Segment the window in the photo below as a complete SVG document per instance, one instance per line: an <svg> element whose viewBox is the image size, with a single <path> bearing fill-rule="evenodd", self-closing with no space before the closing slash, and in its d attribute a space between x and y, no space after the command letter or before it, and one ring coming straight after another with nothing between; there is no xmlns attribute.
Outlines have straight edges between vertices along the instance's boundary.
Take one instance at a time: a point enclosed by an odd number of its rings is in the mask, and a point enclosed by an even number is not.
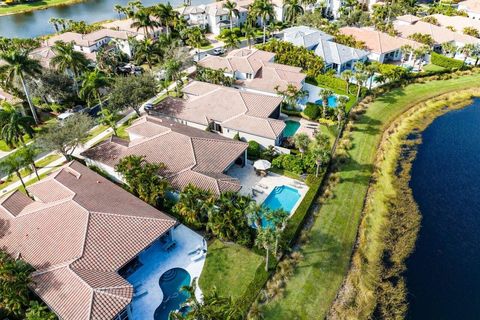
<svg viewBox="0 0 480 320"><path fill-rule="evenodd" d="M115 318L114 316L114 320L126 320L130 319L128 317L128 313L126 309L122 310Z"/></svg>

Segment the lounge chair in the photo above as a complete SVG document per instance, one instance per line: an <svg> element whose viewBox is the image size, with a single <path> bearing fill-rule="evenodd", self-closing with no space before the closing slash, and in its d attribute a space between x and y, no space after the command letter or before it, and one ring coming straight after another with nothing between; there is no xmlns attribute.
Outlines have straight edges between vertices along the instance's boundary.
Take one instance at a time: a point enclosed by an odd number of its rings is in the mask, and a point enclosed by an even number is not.
<svg viewBox="0 0 480 320"><path fill-rule="evenodd" d="M198 253L198 250L199 252L202 248L202 246L198 245L200 246L198 246L193 250L189 252L188 251L188 255L192 255Z"/></svg>
<svg viewBox="0 0 480 320"><path fill-rule="evenodd" d="M254 186L253 188L252 186L252 191L257 192L255 193L263 194L264 192L264 191L258 188L256 187L258 186Z"/></svg>
<svg viewBox="0 0 480 320"><path fill-rule="evenodd" d="M203 250L201 251L197 254L191 257L191 261L194 262L198 261L205 257L206 255L206 250Z"/></svg>
<svg viewBox="0 0 480 320"><path fill-rule="evenodd" d="M258 186L264 189L268 189L268 186L267 186L263 184L258 184Z"/></svg>

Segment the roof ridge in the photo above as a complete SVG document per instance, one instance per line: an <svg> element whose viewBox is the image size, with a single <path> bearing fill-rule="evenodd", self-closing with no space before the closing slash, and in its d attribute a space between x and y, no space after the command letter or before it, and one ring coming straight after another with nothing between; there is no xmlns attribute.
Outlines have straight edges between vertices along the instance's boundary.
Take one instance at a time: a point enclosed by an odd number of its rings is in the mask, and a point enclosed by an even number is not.
<svg viewBox="0 0 480 320"><path fill-rule="evenodd" d="M57 270L62 268L67 267L72 263L78 259L79 258L75 258L64 262L49 266L49 267L42 269L36 270L31 273L32 276L42 275L43 274Z"/></svg>
<svg viewBox="0 0 480 320"><path fill-rule="evenodd" d="M105 295L116 298L125 300L129 302L131 301L131 299L124 297L120 295L112 294L108 292L101 290L97 290L96 288L92 288L92 292L95 293ZM92 300L93 302L93 299Z"/></svg>
<svg viewBox="0 0 480 320"><path fill-rule="evenodd" d="M71 201L78 205L82 208L85 209L74 200L73 199L76 194L72 191L73 195L71 197L67 197L62 199L46 203L41 201L36 201L33 203L40 203L44 205L43 207L32 209L34 210L26 210L25 212L21 211L17 216L18 217L24 217L24 216L36 213L37 211L47 209L67 202Z"/></svg>
<svg viewBox="0 0 480 320"><path fill-rule="evenodd" d="M91 215L92 214L96 214L109 216L122 217L136 219L136 218L144 220L162 221L173 222L175 221L163 218L157 218L141 216L135 216L123 214L110 213L95 211L89 211Z"/></svg>

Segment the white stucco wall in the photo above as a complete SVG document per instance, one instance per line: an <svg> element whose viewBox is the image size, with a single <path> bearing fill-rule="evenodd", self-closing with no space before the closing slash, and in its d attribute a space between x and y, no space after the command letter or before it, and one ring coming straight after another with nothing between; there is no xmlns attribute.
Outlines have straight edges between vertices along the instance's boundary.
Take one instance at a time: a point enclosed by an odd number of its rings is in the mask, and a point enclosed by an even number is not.
<svg viewBox="0 0 480 320"><path fill-rule="evenodd" d="M227 128L223 128L223 136L233 139L234 136L238 133L241 139L245 141L249 141L253 140L259 143L262 147L266 148L271 145L274 146L278 144L278 142L274 140L276 139L271 139L254 135L236 130Z"/></svg>

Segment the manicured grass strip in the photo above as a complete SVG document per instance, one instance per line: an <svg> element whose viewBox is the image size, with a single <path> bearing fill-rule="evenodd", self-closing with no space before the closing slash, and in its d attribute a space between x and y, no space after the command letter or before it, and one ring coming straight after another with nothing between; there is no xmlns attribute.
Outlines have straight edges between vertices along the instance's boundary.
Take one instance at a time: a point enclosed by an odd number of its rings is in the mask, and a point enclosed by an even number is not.
<svg viewBox="0 0 480 320"><path fill-rule="evenodd" d="M53 154L46 157L38 161L36 161L36 166L40 169L57 160L62 156L57 154ZM0 186L0 190L1 190L5 188L15 182L19 181L18 177L16 175L12 175L11 177L2 184ZM22 169L21 172L22 177L24 177L30 174L34 173L35 172L26 169ZM36 177L35 179L29 180L32 181L37 181Z"/></svg>
<svg viewBox="0 0 480 320"><path fill-rule="evenodd" d="M227 297L231 296L235 300L242 298L245 294L249 285L255 277L257 269L261 266L263 267L264 259L263 257L246 248L234 243L224 243L216 239L208 245L208 251L204 268L200 277L199 282L201 290L212 290L215 286L220 296Z"/></svg>
<svg viewBox="0 0 480 320"><path fill-rule="evenodd" d="M293 277L288 281L284 297L273 302L265 307L265 315L267 319L323 319L327 313L347 272L366 193L373 169L373 164L382 132L396 117L414 104L437 95L470 87L477 86L480 80L480 75L475 75L440 81L433 81L423 84L413 84L403 88L397 89L379 98L369 106L368 111L356 121L352 135L354 148L350 151L350 158L340 169L340 181L333 190L334 197L321 206L319 215L312 227L310 234L310 242L302 247L304 256L304 260L300 263Z"/></svg>
<svg viewBox="0 0 480 320"><path fill-rule="evenodd" d="M43 9L54 6L71 4L75 3L82 2L82 0L44 0L40 1L37 1L26 3L11 5L0 5L0 15L4 15L18 13L26 12Z"/></svg>

